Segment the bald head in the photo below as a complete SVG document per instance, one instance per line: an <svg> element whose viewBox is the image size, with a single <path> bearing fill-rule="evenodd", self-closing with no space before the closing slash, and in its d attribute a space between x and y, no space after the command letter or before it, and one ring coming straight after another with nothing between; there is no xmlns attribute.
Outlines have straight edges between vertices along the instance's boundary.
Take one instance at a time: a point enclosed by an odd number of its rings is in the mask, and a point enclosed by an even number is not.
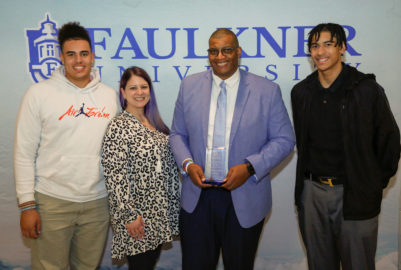
<svg viewBox="0 0 401 270"><path fill-rule="evenodd" d="M235 47L239 47L239 43L236 35L230 30L226 28L220 28L218 29L212 33L209 39L209 43L211 39L215 39L221 38L228 35L229 36L231 36Z"/></svg>

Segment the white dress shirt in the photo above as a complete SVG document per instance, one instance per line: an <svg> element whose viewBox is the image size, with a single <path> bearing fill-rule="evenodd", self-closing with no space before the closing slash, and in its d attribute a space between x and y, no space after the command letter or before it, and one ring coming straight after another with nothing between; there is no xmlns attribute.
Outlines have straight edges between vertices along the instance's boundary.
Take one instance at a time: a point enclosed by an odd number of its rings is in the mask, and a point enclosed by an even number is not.
<svg viewBox="0 0 401 270"><path fill-rule="evenodd" d="M235 73L229 78L225 80L227 93L226 121L225 144L226 153L225 164L225 169L228 173L228 160L229 146L230 134L232 123L233 116L235 108L235 104L237 96L240 79L240 73L238 68ZM211 149L213 145L214 124L218 97L221 89L220 84L223 80L217 76L213 72L212 74L213 79L212 88L210 106L208 127L207 146L208 149ZM205 172L210 171L211 165L211 161L210 156L206 155Z"/></svg>

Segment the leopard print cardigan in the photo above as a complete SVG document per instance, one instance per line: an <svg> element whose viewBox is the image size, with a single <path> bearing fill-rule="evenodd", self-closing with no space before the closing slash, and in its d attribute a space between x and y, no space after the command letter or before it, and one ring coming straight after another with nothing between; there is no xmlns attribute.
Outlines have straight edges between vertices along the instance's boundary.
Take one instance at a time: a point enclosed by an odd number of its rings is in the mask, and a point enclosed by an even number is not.
<svg viewBox="0 0 401 270"><path fill-rule="evenodd" d="M178 174L178 169L168 143L168 136L158 131L152 131L143 125L130 113L124 111L110 122L103 141L102 162L109 201L109 205L113 235L111 254L112 258L121 259L127 255L131 256L140 253L154 249L161 244L173 240L173 236L179 234L178 222L180 206L179 202L180 190L180 184ZM143 218L145 225L145 237L141 240L136 240L128 234L125 225L135 220L139 215Z"/></svg>

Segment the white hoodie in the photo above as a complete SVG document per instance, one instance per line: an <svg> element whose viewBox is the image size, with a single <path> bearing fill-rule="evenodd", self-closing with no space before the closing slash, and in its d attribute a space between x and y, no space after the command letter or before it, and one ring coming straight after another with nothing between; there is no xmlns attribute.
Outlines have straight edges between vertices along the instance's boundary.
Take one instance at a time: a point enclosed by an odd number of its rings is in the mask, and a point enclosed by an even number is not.
<svg viewBox="0 0 401 270"><path fill-rule="evenodd" d="M100 161L100 155L102 140L109 121L115 116L118 111L117 95L115 90L101 83L98 71L93 69L91 73L91 82L84 88L79 88L67 79L64 74L64 67L62 66L54 71L50 79L35 84L28 89L21 103L16 125L14 156L14 165L17 196L20 204L34 199L34 191L64 200L76 202L86 202L107 196Z"/></svg>

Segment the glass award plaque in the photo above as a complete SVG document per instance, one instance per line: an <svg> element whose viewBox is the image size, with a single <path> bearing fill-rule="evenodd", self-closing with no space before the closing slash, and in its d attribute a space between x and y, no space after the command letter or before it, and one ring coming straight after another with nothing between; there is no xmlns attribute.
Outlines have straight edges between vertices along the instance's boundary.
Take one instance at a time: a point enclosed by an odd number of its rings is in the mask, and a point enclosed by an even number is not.
<svg viewBox="0 0 401 270"><path fill-rule="evenodd" d="M216 185L222 185L227 174L225 165L226 151L225 147L217 147L213 148L207 148L206 151L206 159L211 161L211 165L210 168L206 168L205 173L205 180L203 183L207 184Z"/></svg>

